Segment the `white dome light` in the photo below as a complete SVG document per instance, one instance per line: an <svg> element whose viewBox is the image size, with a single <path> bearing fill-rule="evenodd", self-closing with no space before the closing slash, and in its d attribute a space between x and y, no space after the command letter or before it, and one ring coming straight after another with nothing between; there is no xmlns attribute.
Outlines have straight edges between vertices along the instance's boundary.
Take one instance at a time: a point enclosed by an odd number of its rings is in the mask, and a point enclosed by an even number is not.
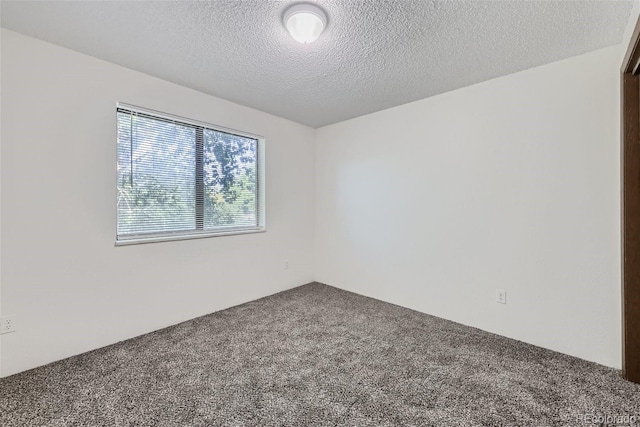
<svg viewBox="0 0 640 427"><path fill-rule="evenodd" d="M300 43L310 43L316 40L325 28L327 21L326 15L319 7L309 4L296 4L287 9L283 19L285 26L293 38Z"/></svg>

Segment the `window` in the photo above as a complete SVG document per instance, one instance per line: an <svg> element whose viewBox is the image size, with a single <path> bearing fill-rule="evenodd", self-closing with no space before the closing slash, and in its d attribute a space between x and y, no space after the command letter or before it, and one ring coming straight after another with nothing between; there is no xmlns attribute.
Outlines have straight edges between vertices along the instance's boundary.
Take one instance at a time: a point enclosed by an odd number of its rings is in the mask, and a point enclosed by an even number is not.
<svg viewBox="0 0 640 427"><path fill-rule="evenodd" d="M264 231L264 181L263 176L264 140L259 137L119 103L117 107L117 244L136 243Z"/></svg>

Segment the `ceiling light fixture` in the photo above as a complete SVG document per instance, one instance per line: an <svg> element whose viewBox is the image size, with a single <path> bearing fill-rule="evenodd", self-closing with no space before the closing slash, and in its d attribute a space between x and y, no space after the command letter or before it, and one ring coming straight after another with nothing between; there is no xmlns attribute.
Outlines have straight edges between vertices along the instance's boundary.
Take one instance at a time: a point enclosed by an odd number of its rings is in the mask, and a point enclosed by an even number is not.
<svg viewBox="0 0 640 427"><path fill-rule="evenodd" d="M292 6L287 9L284 14L283 21L285 26L293 38L300 43L310 43L316 40L325 28L327 23L327 17L323 10L313 4L300 3Z"/></svg>

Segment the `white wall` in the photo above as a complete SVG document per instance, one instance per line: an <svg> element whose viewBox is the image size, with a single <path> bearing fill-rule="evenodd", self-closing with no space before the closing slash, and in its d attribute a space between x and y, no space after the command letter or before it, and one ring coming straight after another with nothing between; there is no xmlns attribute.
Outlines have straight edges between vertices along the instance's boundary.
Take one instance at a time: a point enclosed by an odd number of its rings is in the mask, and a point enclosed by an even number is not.
<svg viewBox="0 0 640 427"><path fill-rule="evenodd" d="M18 315L19 331L2 336L2 377L24 370L312 281L314 277L313 255L314 179L314 129L182 87L149 76L2 29L1 99L2 315ZM124 102L266 136L267 233L120 247L115 248L116 152L115 102ZM283 259L290 259L290 270L283 270Z"/></svg>
<svg viewBox="0 0 640 427"><path fill-rule="evenodd" d="M624 32L622 41L619 46L621 50L620 53L620 65L622 65L622 61L630 43L636 24L640 15L640 0L635 0L632 5L632 7L628 21L627 25Z"/></svg>
<svg viewBox="0 0 640 427"><path fill-rule="evenodd" d="M2 235L1 231L2 217L2 199L1 195L2 191L1 166L0 169L0 316L2 316L2 253ZM2 163L1 161L1 157L2 123L1 117L2 107L2 103L0 102L0 167ZM2 64L1 45L0 47L0 100L2 99L2 87L1 82L2 68ZM0 377L2 377L2 340L0 336ZM1 42L1 32L0 34L0 44Z"/></svg>
<svg viewBox="0 0 640 427"><path fill-rule="evenodd" d="M319 129L316 135L316 277L318 281L603 364L620 368L621 353L620 324L619 164L619 87L620 49L618 45ZM496 289L507 290L507 305L494 302Z"/></svg>

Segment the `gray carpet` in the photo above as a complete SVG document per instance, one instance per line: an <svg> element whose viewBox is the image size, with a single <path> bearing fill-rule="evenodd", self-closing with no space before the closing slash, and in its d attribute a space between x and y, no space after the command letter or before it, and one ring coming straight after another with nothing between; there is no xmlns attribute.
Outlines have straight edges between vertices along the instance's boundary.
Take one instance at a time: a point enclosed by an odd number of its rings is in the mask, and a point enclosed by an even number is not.
<svg viewBox="0 0 640 427"><path fill-rule="evenodd" d="M640 425L640 386L621 380L619 371L320 284L313 283L0 380L0 425L7 426L429 426L518 426L631 425L620 418L611 423L593 423L595 417L580 422L580 413L601 416L638 416L634 425Z"/></svg>

